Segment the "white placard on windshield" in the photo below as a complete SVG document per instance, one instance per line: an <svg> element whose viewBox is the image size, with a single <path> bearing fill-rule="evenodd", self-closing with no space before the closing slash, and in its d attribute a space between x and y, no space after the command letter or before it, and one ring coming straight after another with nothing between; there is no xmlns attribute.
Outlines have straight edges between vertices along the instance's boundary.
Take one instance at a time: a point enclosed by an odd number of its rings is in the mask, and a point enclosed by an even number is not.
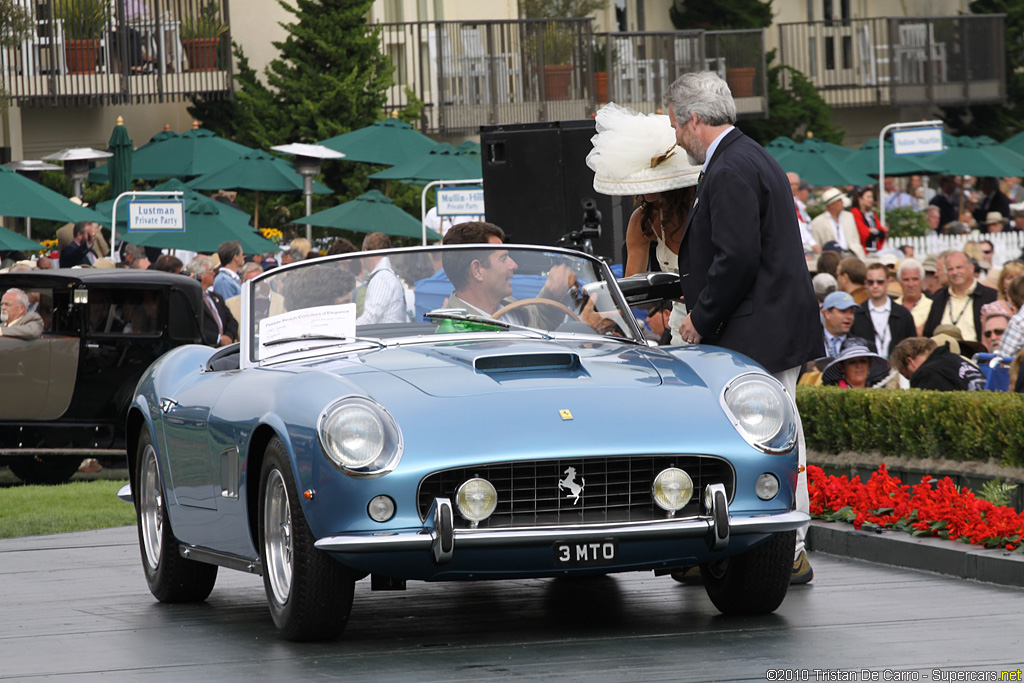
<svg viewBox="0 0 1024 683"><path fill-rule="evenodd" d="M268 344L293 339L300 343L304 338L316 343L316 337L341 337L354 339L356 326L356 303L342 304L307 308L289 312L260 320L259 325L260 358L264 357L264 352ZM289 348L281 343L282 350Z"/></svg>
<svg viewBox="0 0 1024 683"><path fill-rule="evenodd" d="M437 215L442 216L480 216L485 215L484 198L484 192L482 187L460 187L458 188L437 188L436 193L436 199Z"/></svg>
<svg viewBox="0 0 1024 683"><path fill-rule="evenodd" d="M130 232L183 232L185 228L184 202L180 200L163 200L159 201L145 200L133 200L128 203L128 228Z"/></svg>
<svg viewBox="0 0 1024 683"><path fill-rule="evenodd" d="M937 153L943 151L943 144L942 129L937 127L916 128L901 130L894 130L892 134L893 144L893 151L895 155L908 155Z"/></svg>

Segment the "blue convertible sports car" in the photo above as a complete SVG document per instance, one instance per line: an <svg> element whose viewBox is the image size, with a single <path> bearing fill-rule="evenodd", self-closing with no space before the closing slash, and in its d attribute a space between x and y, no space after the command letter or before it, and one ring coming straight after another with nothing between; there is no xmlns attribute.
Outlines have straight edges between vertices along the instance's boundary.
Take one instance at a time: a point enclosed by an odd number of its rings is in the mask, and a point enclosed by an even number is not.
<svg viewBox="0 0 1024 683"><path fill-rule="evenodd" d="M240 343L219 350L193 344L171 350L150 367L138 385L127 419L129 461L144 572L153 595L165 602L199 601L211 594L219 566L262 575L272 617L284 636L293 640L333 639L343 631L352 607L354 582L370 575L373 589L403 588L407 580L437 581L569 576L645 570L663 574L698 565L709 597L725 613L768 613L785 598L792 570L795 530L809 518L794 509L797 466L795 405L776 380L744 356L712 346L652 347L645 340L628 306L678 295L678 276L652 273L615 282L605 263L573 250L502 245L463 245L368 252L316 259L269 271L243 287Z"/></svg>

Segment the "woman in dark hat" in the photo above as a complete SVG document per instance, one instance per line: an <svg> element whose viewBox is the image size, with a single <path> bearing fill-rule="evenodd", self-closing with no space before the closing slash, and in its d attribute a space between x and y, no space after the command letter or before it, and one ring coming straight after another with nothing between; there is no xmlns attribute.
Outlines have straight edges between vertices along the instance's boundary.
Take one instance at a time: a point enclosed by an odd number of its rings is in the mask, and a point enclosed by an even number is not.
<svg viewBox="0 0 1024 683"><path fill-rule="evenodd" d="M868 383L869 377L874 378L887 375L890 369L890 365L888 361L874 353L865 345L847 345L840 352L838 356L818 361L819 366L824 366L822 373L822 384L828 386L838 386L842 388L864 389L869 387Z"/></svg>

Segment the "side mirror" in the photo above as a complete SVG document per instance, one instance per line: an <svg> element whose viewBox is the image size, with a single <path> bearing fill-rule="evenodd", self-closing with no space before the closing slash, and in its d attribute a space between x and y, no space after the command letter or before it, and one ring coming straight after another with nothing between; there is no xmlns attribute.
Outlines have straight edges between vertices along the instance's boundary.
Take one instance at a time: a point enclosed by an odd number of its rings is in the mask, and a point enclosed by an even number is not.
<svg viewBox="0 0 1024 683"><path fill-rule="evenodd" d="M666 300L680 299L682 293L679 275L674 273L660 272L646 272L616 280L628 304L632 307L641 307Z"/></svg>

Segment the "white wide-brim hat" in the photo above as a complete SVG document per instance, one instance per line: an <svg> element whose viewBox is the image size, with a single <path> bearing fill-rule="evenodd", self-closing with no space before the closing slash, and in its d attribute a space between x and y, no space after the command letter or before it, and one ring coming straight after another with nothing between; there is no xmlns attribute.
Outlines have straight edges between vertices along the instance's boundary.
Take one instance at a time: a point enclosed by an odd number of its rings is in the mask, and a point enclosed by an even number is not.
<svg viewBox="0 0 1024 683"><path fill-rule="evenodd" d="M601 194L609 195L630 196L662 192L696 185L701 167L690 163L687 153L676 144L675 132L668 116L653 114L641 114L609 102L597 112L596 119L597 134L592 138L593 148L586 160L589 167L595 172L594 189Z"/></svg>

